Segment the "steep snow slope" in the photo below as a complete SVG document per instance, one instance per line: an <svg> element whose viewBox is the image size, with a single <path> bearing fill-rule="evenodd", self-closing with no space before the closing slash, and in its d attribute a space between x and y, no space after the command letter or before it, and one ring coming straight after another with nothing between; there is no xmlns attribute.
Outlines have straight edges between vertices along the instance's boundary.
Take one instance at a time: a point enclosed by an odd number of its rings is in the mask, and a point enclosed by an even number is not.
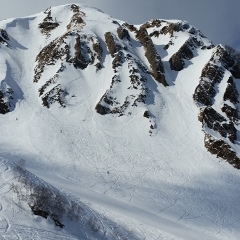
<svg viewBox="0 0 240 240"><path fill-rule="evenodd" d="M0 23L1 30L0 49L1 86L0 105L1 113L0 120L1 132L0 145L2 187L0 199L2 205L0 229L3 239L131 239L236 239L240 237L239 229L240 211L237 204L239 197L239 142L238 136L239 68L234 60L222 46L214 46L197 30L185 22L179 21L152 20L140 26L134 26L112 18L98 10L81 5L68 5L48 9L44 12L26 18L5 20ZM77 199L87 217L84 221L75 221L72 216L58 216L57 221L64 225L63 229L54 220L56 206L38 206L36 213L47 216L35 216L30 206L26 181L22 183L21 178L31 179L31 186L42 184L51 192L50 199L56 195L72 204L71 199ZM14 178L5 178L9 171L16 168L19 176ZM20 200L16 186L20 184L24 197ZM27 172L14 165L25 162ZM97 224L92 224L91 217L95 217Z"/></svg>

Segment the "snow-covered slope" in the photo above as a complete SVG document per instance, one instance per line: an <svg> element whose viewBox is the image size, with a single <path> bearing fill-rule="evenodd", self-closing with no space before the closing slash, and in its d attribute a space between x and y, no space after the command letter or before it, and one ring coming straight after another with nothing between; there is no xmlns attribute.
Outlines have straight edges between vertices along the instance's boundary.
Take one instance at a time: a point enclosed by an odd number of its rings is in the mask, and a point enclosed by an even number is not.
<svg viewBox="0 0 240 240"><path fill-rule="evenodd" d="M0 67L1 71L0 102L0 155L1 159L0 226L0 236L4 239L180 239L188 240L199 239L240 239L239 229L240 211L238 207L240 178L239 117L240 66L222 45L215 46L199 31L186 22L174 20L152 20L141 25L135 26L113 18L96 9L80 5L71 4L48 9L44 12L25 18L0 21Z"/></svg>

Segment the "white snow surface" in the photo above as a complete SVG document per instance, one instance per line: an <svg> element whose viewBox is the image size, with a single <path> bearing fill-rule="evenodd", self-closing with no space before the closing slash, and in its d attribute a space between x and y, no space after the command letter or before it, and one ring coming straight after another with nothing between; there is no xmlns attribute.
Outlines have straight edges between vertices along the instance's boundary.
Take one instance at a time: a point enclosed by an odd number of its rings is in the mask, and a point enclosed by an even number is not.
<svg viewBox="0 0 240 240"><path fill-rule="evenodd" d="M61 24L53 30L50 37L43 36L37 26L44 17L42 13L25 18L5 20L0 23L0 27L6 30L10 37L11 47L1 46L0 67L1 71L0 80L8 79L9 84L18 95L15 109L11 112L0 116L0 157L0 239L102 239L195 240L228 240L240 239L240 209L238 205L240 194L240 172L229 164L210 154L204 147L204 135L198 118L199 108L193 103L192 95L198 83L201 70L210 58L213 50L199 50L196 57L189 61L189 67L176 74L168 73L169 65L167 61L174 51L169 48L169 55L163 56L167 82L172 83L168 88L155 82L154 99L148 107L155 114L154 119L157 127L149 135L149 119L143 117L145 106L134 108L132 114L119 117L112 115L100 115L95 110L95 106L110 84L112 75L111 57L105 48L104 68L96 73L92 65L82 71L69 66L61 76L62 82L74 98L69 99L66 107L62 108L56 103L49 108L43 107L37 92L43 78L37 83L33 83L33 77L36 57L42 47L66 31L66 25L70 22L69 5L52 8L52 14ZM11 183L18 182L13 173L13 163L18 163L21 158L25 160L27 170L35 175L36 179L41 179L63 192L78 199L97 218L104 221L106 232L119 227L125 238L112 235L99 237L96 233L84 234L69 223L67 228L58 228L48 219L33 215L30 210L18 203L17 198L9 187ZM117 30L110 17L95 9L80 5L82 11L86 13L84 20L86 24L81 31L88 33L95 34L104 41L104 32ZM187 39L184 34L179 33L179 41L175 41L174 50L181 46ZM144 52L133 44L131 51L140 59ZM51 77L55 74L57 68L49 68L45 74ZM158 39L164 43L153 42L162 49L166 41ZM221 102L216 99L214 107L221 108Z"/></svg>

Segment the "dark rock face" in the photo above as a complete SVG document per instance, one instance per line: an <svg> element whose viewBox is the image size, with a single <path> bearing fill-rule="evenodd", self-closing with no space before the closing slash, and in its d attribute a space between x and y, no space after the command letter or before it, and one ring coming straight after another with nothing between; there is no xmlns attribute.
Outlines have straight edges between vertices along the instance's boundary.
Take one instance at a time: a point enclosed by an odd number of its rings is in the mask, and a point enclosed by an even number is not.
<svg viewBox="0 0 240 240"><path fill-rule="evenodd" d="M236 168L240 167L239 159L236 154L227 141L228 138L231 143L234 143L237 139L237 131L235 124L239 124L239 115L235 105L239 102L239 94L235 84L233 77L238 77L237 73L233 71L233 67L236 66L236 63L231 55L221 46L217 46L209 61L205 66L202 71L199 84L195 90L193 97L197 105L205 106L200 113L199 120L203 123L203 127L206 126L216 132L218 132L223 139L216 139L209 134L206 134L205 141L205 147L213 154L226 160ZM223 101L229 101L233 104L231 106L225 102L221 109L222 113L225 113L227 118L224 117L218 112L211 107L214 102L214 98L217 93L216 89L223 79L224 75L227 70L235 75L230 76L227 82L227 86L223 97Z"/></svg>
<svg viewBox="0 0 240 240"><path fill-rule="evenodd" d="M169 60L171 69L177 71L181 71L184 67L185 64L184 59L189 60L193 58L194 56L194 52L193 54L194 49L195 49L200 46L200 42L194 37L192 37L188 39L183 45Z"/></svg>
<svg viewBox="0 0 240 240"><path fill-rule="evenodd" d="M240 169L240 160L237 156L235 152L231 149L231 146L224 141L222 140L216 139L210 135L209 134L205 134L205 146L208 150L211 153L223 159L224 159L236 168L239 169Z"/></svg>
<svg viewBox="0 0 240 240"><path fill-rule="evenodd" d="M130 41L130 36L128 30L120 26L117 30L118 37L122 40L125 38L129 41Z"/></svg>
<svg viewBox="0 0 240 240"><path fill-rule="evenodd" d="M70 7L70 8L73 13L73 15L70 22L67 26L67 29L70 30L77 29L77 28L81 29L81 27L85 25L85 23L82 17L86 16L85 15L85 13L81 12L79 6L78 6L74 4L73 3Z"/></svg>
<svg viewBox="0 0 240 240"><path fill-rule="evenodd" d="M174 32L179 32L181 29L181 25L178 23L170 23L170 24L162 28L161 33L162 34L167 35L165 34L170 34L171 38L172 37Z"/></svg>
<svg viewBox="0 0 240 240"><path fill-rule="evenodd" d="M4 95L2 91L0 91L0 114L5 114L9 112L10 112L8 105L4 100Z"/></svg>
<svg viewBox="0 0 240 240"><path fill-rule="evenodd" d="M165 86L168 86L168 84L163 73L164 73L164 68L160 57L155 48L151 38L148 34L146 29L144 28L140 28L140 29L136 35L137 38L144 47L145 49L145 55L148 60L149 64L150 63L152 70L152 74L156 81L157 81Z"/></svg>
<svg viewBox="0 0 240 240"><path fill-rule="evenodd" d="M239 102L238 97L239 99L239 94L237 90L237 89L232 77L230 76L228 80L228 84L225 92L223 97L224 101L228 100L234 104L238 103Z"/></svg>
<svg viewBox="0 0 240 240"><path fill-rule="evenodd" d="M54 87L42 97L43 105L47 107L48 109L50 106L50 105L56 102L58 102L59 103L61 107L65 107L65 100L64 102L65 96L68 94L61 89L61 85L59 83L58 85Z"/></svg>
<svg viewBox="0 0 240 240"><path fill-rule="evenodd" d="M7 34L6 30L2 29L0 29L0 43L8 47L10 47L9 43L8 42L10 41L8 33Z"/></svg>
<svg viewBox="0 0 240 240"><path fill-rule="evenodd" d="M78 33L76 36L76 42L74 48L75 48L75 52L74 57L70 60L69 58L68 62L72 62L74 67L76 68L85 69L89 64L93 64L95 59L94 60L94 55L93 53L87 45L87 43L86 41L88 37L85 35L81 35L81 37Z"/></svg>
<svg viewBox="0 0 240 240"><path fill-rule="evenodd" d="M232 122L228 123L227 124L227 119L226 119L221 115L215 111L212 107L206 107L201 113L199 119L200 121L210 129L212 129L220 134L222 137L227 138L232 142L234 143L234 142L237 138L237 131L233 123Z"/></svg>
<svg viewBox="0 0 240 240"><path fill-rule="evenodd" d="M116 53L123 48L118 44L116 42L114 37L112 33L108 32L105 35L105 40L109 51L112 57L113 57L115 53Z"/></svg>
<svg viewBox="0 0 240 240"><path fill-rule="evenodd" d="M240 119L238 111L234 108L226 104L223 104L225 105L221 108L222 112L224 112L231 121L237 124L238 124L238 123Z"/></svg>
<svg viewBox="0 0 240 240"><path fill-rule="evenodd" d="M54 29L59 26L59 24L56 20L56 18L54 21L51 15L51 8L50 8L45 11L45 12L47 15L44 19L42 23L39 24L39 28L40 28L42 33L48 35L49 35L49 31L50 32Z"/></svg>
<svg viewBox="0 0 240 240"><path fill-rule="evenodd" d="M193 98L197 104L201 104L207 106L212 105L213 101L214 96L215 98L216 92L215 88L217 84L218 84L222 81L225 71L226 67L228 67L227 62L227 60L223 57L224 55L221 47L217 47L216 50L209 61L205 66L202 71L199 84L195 90L194 95L193 93Z"/></svg>

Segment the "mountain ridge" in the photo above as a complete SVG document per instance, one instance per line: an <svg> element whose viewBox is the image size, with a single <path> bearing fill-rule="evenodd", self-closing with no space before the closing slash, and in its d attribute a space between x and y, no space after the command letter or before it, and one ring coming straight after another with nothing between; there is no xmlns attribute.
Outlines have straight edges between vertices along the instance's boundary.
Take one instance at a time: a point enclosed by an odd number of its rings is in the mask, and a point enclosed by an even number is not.
<svg viewBox="0 0 240 240"><path fill-rule="evenodd" d="M17 163L19 159L26 159L26 169L53 185L64 186L64 191L76 194L80 198L95 201L96 205L101 208L101 203L83 192L88 191L114 199L119 199L139 214L133 212L124 218L120 216L120 222L130 222L134 215L141 219L140 223L128 224L133 233L140 225L144 216L140 216L139 209L149 217L154 213L158 222L162 219L172 221L178 226L173 235L177 238L192 239L192 231L200 232L200 237L222 239L239 236L235 222L238 218L239 210L232 206L238 197L239 172L234 168L240 168L239 150L239 89L240 67L229 52L221 45L214 46L201 32L185 21L155 19L140 25L133 25L113 18L97 10L81 5L72 4L49 8L43 12L26 18L6 20L1 23L0 50L2 54L0 61L1 73L0 106L2 133L0 153L2 157ZM157 227L149 218L149 226L145 223L136 235L136 239L155 239L164 235L162 226L154 232ZM41 206L38 212L47 213L51 217L52 211ZM104 228L110 235L102 235L107 239L116 239L108 228ZM180 232L181 225L191 230L183 236ZM89 239L97 239L101 236L93 230ZM175 239L169 229L165 239ZM58 221L66 226L68 221L64 218ZM113 207L115 214L119 215L120 208ZM144 233L145 229L151 229L148 233ZM225 231L221 236L218 232ZM219 206L225 209L225 214ZM33 209L27 209L34 214ZM219 157L227 161L220 161Z"/></svg>

